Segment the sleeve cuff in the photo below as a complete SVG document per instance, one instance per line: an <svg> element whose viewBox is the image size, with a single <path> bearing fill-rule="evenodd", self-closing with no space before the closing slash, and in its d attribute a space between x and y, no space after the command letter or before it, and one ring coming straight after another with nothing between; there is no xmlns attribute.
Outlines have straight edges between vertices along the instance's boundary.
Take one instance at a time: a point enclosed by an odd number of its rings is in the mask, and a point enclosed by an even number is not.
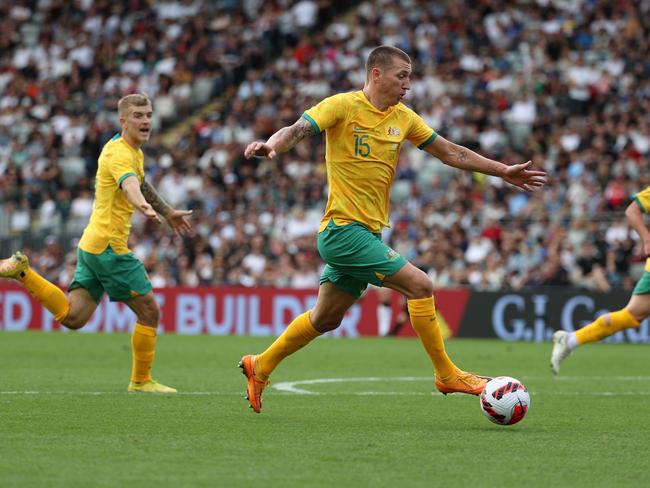
<svg viewBox="0 0 650 488"><path fill-rule="evenodd" d="M321 131L318 125L313 118L308 115L307 113L303 113L302 116L304 118L310 123L312 127L315 132L315 134L319 134Z"/></svg>
<svg viewBox="0 0 650 488"><path fill-rule="evenodd" d="M432 134L429 138L428 138L422 143L418 146L418 149L422 150L429 144L434 141L437 136L437 134L434 130Z"/></svg>
<svg viewBox="0 0 650 488"><path fill-rule="evenodd" d="M642 211L642 212L647 213L647 210L641 202L638 196L634 196L633 199L638 205Z"/></svg>
<svg viewBox="0 0 650 488"><path fill-rule="evenodd" d="M117 186L120 187L121 187L121 185L124 180L125 179L130 176L138 176L134 173L130 172L123 175L119 178Z"/></svg>

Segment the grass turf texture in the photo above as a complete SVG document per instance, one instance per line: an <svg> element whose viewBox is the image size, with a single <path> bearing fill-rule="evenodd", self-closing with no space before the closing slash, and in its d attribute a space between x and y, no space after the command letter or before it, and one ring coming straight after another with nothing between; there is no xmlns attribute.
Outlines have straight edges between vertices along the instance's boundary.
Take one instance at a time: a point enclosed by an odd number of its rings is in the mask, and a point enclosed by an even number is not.
<svg viewBox="0 0 650 488"><path fill-rule="evenodd" d="M244 377L235 366L241 354L261 351L269 342L269 338L160 336L154 377L183 393L175 396L152 396L126 393L130 369L129 337L123 334L0 333L0 487L204 486L271 487L422 486L641 486L650 484L650 463L647 459L650 389L647 346L621 345L595 345L578 350L563 366L562 376L553 379L548 367L550 344L449 340L448 351L461 367L487 374L507 374L521 379L531 392L531 410L521 423L507 428L492 424L481 414L477 397L434 394L429 362L417 341L401 339L318 340L283 363L274 374L275 385L290 381L336 378L386 377L381 381L349 381L296 385L319 395L287 393L271 388L265 393L263 414L253 414L243 397ZM400 376L410 380L389 380Z"/></svg>

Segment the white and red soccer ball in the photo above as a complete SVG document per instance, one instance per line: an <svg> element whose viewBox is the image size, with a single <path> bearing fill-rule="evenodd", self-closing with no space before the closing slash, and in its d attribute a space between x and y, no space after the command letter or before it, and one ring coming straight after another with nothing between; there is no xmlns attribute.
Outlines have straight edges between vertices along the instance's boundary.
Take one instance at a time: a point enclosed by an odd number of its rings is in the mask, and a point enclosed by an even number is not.
<svg viewBox="0 0 650 488"><path fill-rule="evenodd" d="M511 425L521 421L524 417L530 405L530 396L525 386L518 380L511 377L501 376L492 379L486 385L480 396L480 404L483 414L492 422L502 425Z"/></svg>

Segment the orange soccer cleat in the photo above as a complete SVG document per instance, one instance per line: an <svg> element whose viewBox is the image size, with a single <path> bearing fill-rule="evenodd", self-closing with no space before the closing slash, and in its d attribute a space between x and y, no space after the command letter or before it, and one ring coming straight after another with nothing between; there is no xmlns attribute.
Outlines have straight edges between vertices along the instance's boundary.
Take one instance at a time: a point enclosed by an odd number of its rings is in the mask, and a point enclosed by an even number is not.
<svg viewBox="0 0 650 488"><path fill-rule="evenodd" d="M482 376L456 369L457 376L445 382L443 382L436 377L435 385L438 390L445 395L452 393L462 393L476 395L480 395L488 381L492 379L491 377Z"/></svg>
<svg viewBox="0 0 650 488"><path fill-rule="evenodd" d="M257 356L255 355L244 355L237 366L242 369L242 373L247 377L247 395L246 397L249 402L251 408L257 413L261 413L262 404L262 400L261 398L264 388L271 383L267 380L261 380L255 377L254 369Z"/></svg>

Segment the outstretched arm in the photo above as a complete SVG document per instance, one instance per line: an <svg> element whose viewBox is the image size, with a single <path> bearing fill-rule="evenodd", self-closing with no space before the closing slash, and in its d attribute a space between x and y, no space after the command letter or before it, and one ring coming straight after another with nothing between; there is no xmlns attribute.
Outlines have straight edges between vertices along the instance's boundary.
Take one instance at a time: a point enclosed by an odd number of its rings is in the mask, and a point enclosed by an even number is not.
<svg viewBox="0 0 650 488"><path fill-rule="evenodd" d="M158 215L152 206L146 200L140 188L138 180L136 176L128 176L122 181L121 186L122 191L124 192L127 199L131 204L148 218L156 221L160 223L161 221Z"/></svg>
<svg viewBox="0 0 650 488"><path fill-rule="evenodd" d="M273 158L279 153L283 153L288 151L294 147L297 143L304 139L313 135L313 129L311 124L301 116L293 125L284 127L280 129L270 137L266 143L259 141L252 142L246 148L244 152L245 157L249 159L254 156Z"/></svg>
<svg viewBox="0 0 650 488"><path fill-rule="evenodd" d="M172 211L173 209L156 190L148 181L144 180L140 188L143 196L148 203L160 214L165 217L168 213Z"/></svg>
<svg viewBox="0 0 650 488"><path fill-rule="evenodd" d="M532 191L543 186L546 182L546 173L542 171L534 171L527 169L532 165L532 161L520 164L509 166L500 162L486 158L471 150L449 141L438 135L434 140L424 148L429 153L436 157L446 164L463 170L480 172L489 175L498 176L508 183L528 191Z"/></svg>
<svg viewBox="0 0 650 488"><path fill-rule="evenodd" d="M168 203L164 199L148 181L144 180L140 188L142 194L144 198L151 206L154 210L163 216L174 232L180 235L184 235L191 234L192 230L190 225L186 217L192 214L192 211L180 210L176 210Z"/></svg>

